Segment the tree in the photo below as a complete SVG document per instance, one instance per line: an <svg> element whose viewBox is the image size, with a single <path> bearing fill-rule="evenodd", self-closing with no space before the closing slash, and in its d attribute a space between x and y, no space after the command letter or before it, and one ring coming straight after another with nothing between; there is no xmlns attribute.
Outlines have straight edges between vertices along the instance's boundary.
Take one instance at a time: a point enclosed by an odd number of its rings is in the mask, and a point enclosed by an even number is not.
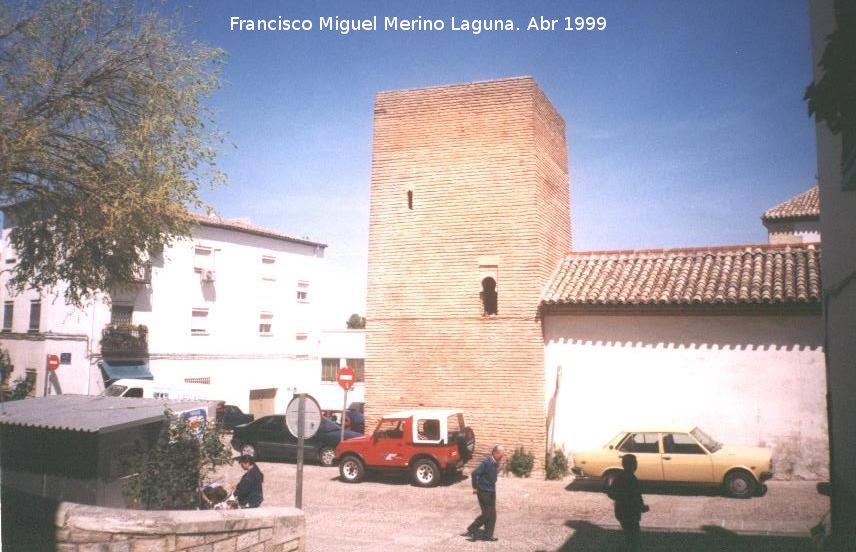
<svg viewBox="0 0 856 552"><path fill-rule="evenodd" d="M809 115L814 115L818 122L826 122L831 132L835 134L856 132L856 4L851 0L835 0L834 7L837 29L826 38L827 43L818 65L824 70L820 79L807 87L804 98L808 104Z"/></svg>
<svg viewBox="0 0 856 552"><path fill-rule="evenodd" d="M94 293L131 281L149 254L189 232L192 217L187 209L202 207L197 188L204 182L215 184L224 180L215 167L215 147L222 141L203 102L218 86L223 51L185 41L178 25L155 12L141 12L132 0L73 0L41 0L32 8L0 5L0 203L13 226L10 237L18 259L10 284L14 290L51 288L60 282L66 283L65 300L78 306Z"/></svg>
<svg viewBox="0 0 856 552"><path fill-rule="evenodd" d="M200 440L184 418L166 410L165 420L157 441L153 447L147 450L136 450L122 460L128 465L129 471L137 475L126 480L123 493L133 504L146 509L193 509L199 505L199 493L211 472L221 465L230 464L232 460L229 451L222 441L223 431L218 424L208 424Z"/></svg>
<svg viewBox="0 0 856 552"><path fill-rule="evenodd" d="M354 312L349 318L346 322L348 329L364 329L366 324L366 319L358 314Z"/></svg>

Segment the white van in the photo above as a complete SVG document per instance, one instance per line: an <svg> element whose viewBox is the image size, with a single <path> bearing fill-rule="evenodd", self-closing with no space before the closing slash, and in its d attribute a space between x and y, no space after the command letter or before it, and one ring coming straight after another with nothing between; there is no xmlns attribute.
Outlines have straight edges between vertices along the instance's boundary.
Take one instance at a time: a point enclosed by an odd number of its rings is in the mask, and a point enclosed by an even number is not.
<svg viewBox="0 0 856 552"><path fill-rule="evenodd" d="M222 400L219 394L210 385L202 384L185 384L179 387L174 387L149 380L133 379L118 379L110 385L101 393L105 396L114 396L144 398L177 399Z"/></svg>

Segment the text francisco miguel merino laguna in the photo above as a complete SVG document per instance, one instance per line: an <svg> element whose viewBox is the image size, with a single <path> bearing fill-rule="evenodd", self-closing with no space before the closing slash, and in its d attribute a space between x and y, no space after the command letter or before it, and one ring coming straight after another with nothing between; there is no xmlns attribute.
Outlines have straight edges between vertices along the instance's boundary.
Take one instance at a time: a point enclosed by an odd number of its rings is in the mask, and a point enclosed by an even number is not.
<svg viewBox="0 0 856 552"><path fill-rule="evenodd" d="M429 19L421 17L408 19L396 17L383 17L382 21L376 16L364 19L346 19L336 16L322 17L317 20L317 30L335 32L345 35L353 31L444 31L447 27L447 22L443 19ZM313 19L291 19L280 16L275 19L244 19L232 15L230 22L230 31L310 31L316 28ZM513 31L518 29L512 19L459 19L452 16L448 29L454 31L464 31L479 35L483 31ZM532 16L526 29L533 28L533 22L538 19Z"/></svg>

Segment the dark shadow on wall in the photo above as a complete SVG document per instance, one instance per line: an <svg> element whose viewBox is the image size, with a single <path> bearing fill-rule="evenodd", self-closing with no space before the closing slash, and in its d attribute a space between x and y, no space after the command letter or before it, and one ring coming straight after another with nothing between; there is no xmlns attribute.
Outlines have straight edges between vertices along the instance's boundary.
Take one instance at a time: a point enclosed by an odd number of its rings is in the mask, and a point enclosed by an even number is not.
<svg viewBox="0 0 856 552"><path fill-rule="evenodd" d="M812 550L810 537L771 536L765 535L742 535L714 526L702 526L698 532L662 531L642 530L640 550L647 552L673 552L677 551L700 552L805 552ZM604 528L587 522L570 520L565 524L575 532L558 550L563 551L621 552L625 549L621 529Z"/></svg>
<svg viewBox="0 0 856 552"><path fill-rule="evenodd" d="M2 552L29 552L56 551L56 539L55 518L58 502L53 499L26 494L4 486L0 492L2 504Z"/></svg>

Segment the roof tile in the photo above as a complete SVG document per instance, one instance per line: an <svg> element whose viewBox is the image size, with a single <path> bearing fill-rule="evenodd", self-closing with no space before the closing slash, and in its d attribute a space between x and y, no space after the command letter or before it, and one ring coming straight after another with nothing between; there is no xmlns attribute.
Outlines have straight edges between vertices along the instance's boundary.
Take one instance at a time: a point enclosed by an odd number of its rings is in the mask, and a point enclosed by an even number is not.
<svg viewBox="0 0 856 552"><path fill-rule="evenodd" d="M698 248L573 253L565 257L544 290L541 305L732 305L819 304L821 294L820 271L820 247L815 244L802 245L756 245Z"/></svg>
<svg viewBox="0 0 856 552"><path fill-rule="evenodd" d="M815 219L819 217L820 211L819 191L817 185L810 189L779 204L767 210L762 217L762 221L766 222L791 220L810 219Z"/></svg>

